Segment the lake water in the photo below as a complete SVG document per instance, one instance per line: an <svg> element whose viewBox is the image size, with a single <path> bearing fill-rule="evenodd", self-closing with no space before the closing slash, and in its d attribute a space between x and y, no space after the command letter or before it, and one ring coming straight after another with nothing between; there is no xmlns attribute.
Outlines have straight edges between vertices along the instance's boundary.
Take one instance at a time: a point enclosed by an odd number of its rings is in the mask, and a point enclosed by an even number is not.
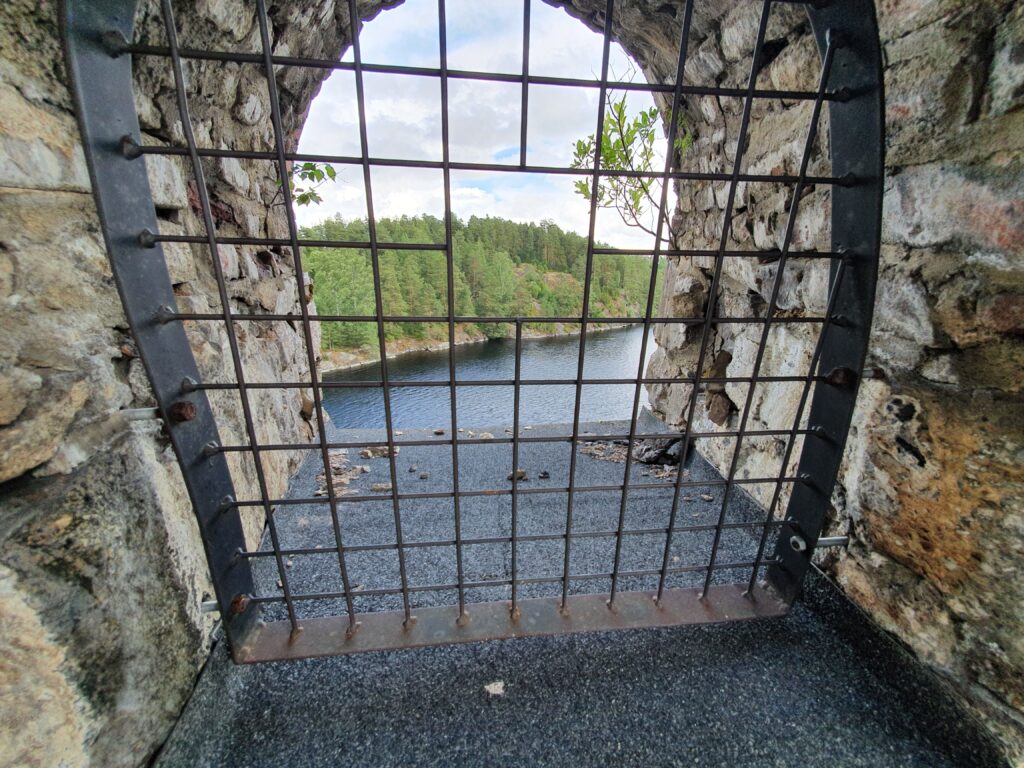
<svg viewBox="0 0 1024 768"><path fill-rule="evenodd" d="M567 383L526 386L521 387L520 417L521 425L572 422L575 394L573 382L578 366L579 336L564 336L523 340L522 379L561 379ZM584 378L634 378L637 373L643 330L640 326L587 334ZM403 387L392 389L391 401L395 429L450 427L449 388L445 387ZM459 427L473 428L513 424L513 386L503 386L470 386L457 388L457 410ZM510 380L514 377L515 343L510 338L455 347L456 380ZM380 388L331 388L324 391L324 404L336 428L384 428L383 397ZM583 386L580 421L630 419L635 386L631 384ZM391 382L448 380L448 351L407 353L388 361ZM324 375L325 382L380 380L380 365L374 365ZM641 388L641 405L648 403L646 389ZM655 347L652 338L648 344L648 358Z"/></svg>

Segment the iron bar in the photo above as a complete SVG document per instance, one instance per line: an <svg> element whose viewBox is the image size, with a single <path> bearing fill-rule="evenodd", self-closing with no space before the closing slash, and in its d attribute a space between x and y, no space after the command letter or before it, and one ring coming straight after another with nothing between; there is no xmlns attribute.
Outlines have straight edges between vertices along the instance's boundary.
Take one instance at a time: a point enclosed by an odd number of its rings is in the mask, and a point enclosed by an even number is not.
<svg viewBox="0 0 1024 768"><path fill-rule="evenodd" d="M369 157L365 159L353 156L306 153L285 153L288 161L328 163L340 165L360 165L367 163L373 167L443 170L443 162L434 160ZM450 170L470 172L498 172L552 175L589 176L593 174L570 166L546 166L450 161ZM273 153L255 150L198 149L200 157L225 158L244 160L275 160ZM728 174L710 172L674 171L669 176L674 180L702 181L711 182L732 180ZM739 174L739 182L783 185L795 183L796 177L785 175L757 174ZM600 177L614 178L661 179L661 172L607 169L599 172ZM133 145L133 150L140 155L187 155L187 148L155 145ZM850 186L858 182L855 177L809 176L807 182L824 186Z"/></svg>
<svg viewBox="0 0 1024 768"><path fill-rule="evenodd" d="M318 382L317 355L313 340L301 252L298 240L298 229L293 210L289 171L285 154L285 137L275 73L271 59L272 48L266 15L265 0L256 0L257 11L275 145L277 153L277 166L286 217L296 282L297 298L300 310L302 330L313 400L321 458L327 480L326 487L340 574L346 593L350 593L350 585L329 453L325 414ZM348 616L348 632L353 633L357 630L355 607L349 596L346 601Z"/></svg>
<svg viewBox="0 0 1024 768"><path fill-rule="evenodd" d="M704 370L704 365L712 324L709 319L714 316L724 262L722 254L726 249L731 231L733 208L746 145L754 92L771 8L771 0L763 0L761 14L752 59L750 72L736 146L735 156L722 223L722 229L719 244L719 254L716 258L712 280L708 292L705 312L708 319L704 322L694 377L695 383L691 390L684 430L683 455L689 447L689 434L692 428L698 397L699 383ZM658 590L659 603L664 590L671 545L673 537L671 531L675 524L679 500L679 488L674 493L669 522L669 529L663 554L663 571ZM677 479L681 482L681 473Z"/></svg>
<svg viewBox="0 0 1024 768"><path fill-rule="evenodd" d="M791 484L803 482L800 477L761 477L737 479L733 482L742 485L770 484L774 485L780 483ZM453 491L427 491L425 492L410 492L397 494L400 500L449 499L453 497ZM517 496L528 495L563 494L569 490L567 486L520 487L516 490ZM309 504L323 504L327 502L326 498L313 496L279 499L272 499L271 504L275 506L291 506ZM511 496L511 489L491 489L463 490L459 493L463 498ZM592 492L621 492L625 485L619 484L576 486L577 493ZM389 501L392 495L351 494L344 497L346 503ZM681 488L705 488L722 487L727 483L724 479L712 480L684 481ZM675 488L675 482L632 483L632 489L639 492L663 489ZM261 501L232 501L226 504L224 508L260 505Z"/></svg>
<svg viewBox="0 0 1024 768"><path fill-rule="evenodd" d="M234 328L229 298L223 273L214 221L201 159L195 149L196 145L180 56L178 52L177 32L171 0L160 0L169 49L178 111L184 137L191 150L190 158L207 239L206 244L210 254L223 313L221 317L224 323L236 380L244 387L245 373ZM261 457L261 450L247 393L244 388L240 390L243 419L251 453L268 529L275 551L281 548L272 509L268 501L270 496ZM292 632L296 632L299 628L284 562L279 554L275 559L278 575L281 583Z"/></svg>
<svg viewBox="0 0 1024 768"><path fill-rule="evenodd" d="M368 379L348 381L319 381L319 389L369 389L381 388L384 384L379 380ZM450 379L438 380L410 380L388 381L389 388L426 388L449 387L452 383ZM455 379L456 387L506 387L515 385L515 379ZM307 382L246 382L245 387L249 389L305 389L310 387ZM519 385L524 386L545 386L574 385L577 381L572 378L558 379L521 379ZM581 381L584 386L627 385L637 383L636 379L586 378ZM213 390L231 390L239 388L236 383L221 382L193 384L187 391ZM643 377L639 380L641 384L665 384L692 383L692 378ZM749 383L753 377L707 377L701 379L701 384ZM803 383L807 376L781 376L762 377L757 380L764 383ZM825 380L820 375L814 380ZM152 409L139 409L148 413Z"/></svg>
<svg viewBox="0 0 1024 768"><path fill-rule="evenodd" d="M459 583L458 598L459 611L458 622L465 623L468 619L465 604L462 534L458 445L457 396L455 356L455 309L453 219L451 200L451 174L449 140L449 115L446 12L445 0L438 0L439 58L440 65L442 161L446 255L447 325L448 340L449 394L451 433L451 452L453 487L453 503L457 578Z"/></svg>
<svg viewBox="0 0 1024 768"><path fill-rule="evenodd" d="M342 599L345 595L342 591L299 594L293 596L293 601L321 601ZM478 589L504 587L510 586L512 579L502 578L465 582L463 586L467 589ZM410 585L407 591L417 593L447 591L455 591L460 587L457 583ZM359 589L353 596L374 597L403 594L401 588L380 587L382 588ZM559 584L563 581L563 576L536 576L520 579L519 585ZM610 579L612 572L595 572L569 575L570 581L593 581ZM707 567L707 563L672 566L669 570L670 575L703 572ZM661 569L640 569L620 572L621 578L639 578L660 576ZM750 568L753 561L739 561L716 564L715 570L738 570ZM281 603L283 598L271 595L253 595L250 599L256 603Z"/></svg>
<svg viewBox="0 0 1024 768"><path fill-rule="evenodd" d="M263 64L262 57L257 54L187 48L181 48L180 55L184 58L245 64ZM272 56L274 66L350 71L356 72L355 63L336 60L289 56ZM359 71L369 73L441 78L440 68L377 64L361 64ZM452 79L520 84L525 76L513 73L501 73L470 70L449 70L447 76ZM579 78L533 75L525 75L527 85L537 85L576 88L601 88L602 81ZM745 89L727 87L692 85L681 88L685 96L711 96L730 98L742 98L747 94ZM784 89L756 89L753 97L759 99L782 99L790 101L813 101L816 97L816 92ZM609 89L658 93L673 93L676 88L676 84L640 83L621 81L604 81ZM165 57L169 55L166 47L136 43L124 47L124 53L141 56ZM845 101L849 96L842 92L828 93L829 101Z"/></svg>
<svg viewBox="0 0 1024 768"><path fill-rule="evenodd" d="M676 140L678 129L678 111L682 96L681 91L688 52L688 42L693 9L693 0L686 0L680 38L676 77L676 89L672 97L669 120L664 174L662 178L651 270L645 307L643 330L631 414L630 427L624 464L624 481L619 510L618 527L620 531L624 528L641 394L657 282L660 250L664 225L667 217L667 207L669 180L668 175L674 166L676 155ZM621 556L622 538L621 534L616 540L613 571L608 604L613 606L617 592ZM682 474L686 461L685 444L680 456L678 473Z"/></svg>
<svg viewBox="0 0 1024 768"><path fill-rule="evenodd" d="M562 317L542 316L523 318L524 323L541 324L562 323L580 325L594 323L610 325L640 324L644 319L633 317L594 317L568 316ZM651 323L699 325L708 322L713 324L736 323L763 323L763 318L755 316L725 316L708 319L703 317L663 317L651 318ZM310 322L375 322L378 318L374 315L311 315ZM236 313L233 318L239 321L281 321L292 322L298 319L294 314L274 314ZM381 319L385 322L428 323L446 323L448 319L446 315L430 316L414 316L384 315ZM164 322L181 321L220 320L220 316L213 313L187 313L170 311L162 318ZM514 317L493 317L455 316L455 323L478 324L514 324ZM828 319L822 316L794 316L779 318L774 322L782 324L823 323Z"/></svg>
<svg viewBox="0 0 1024 768"><path fill-rule="evenodd" d="M512 586L510 611L513 620L519 619L517 578L518 572L518 510L519 472L520 414L522 338L522 321L517 319L515 327L515 349L513 407L511 514L511 566ZM529 0L525 0L528 16Z"/></svg>
<svg viewBox="0 0 1024 768"><path fill-rule="evenodd" d="M551 541L562 541L565 537L564 533L546 534L522 534L515 536L498 536L461 539L464 546L485 545L497 545ZM669 531L664 527L653 528L592 531L578 531L573 534L575 538L611 538L619 536L641 536L664 535ZM372 544L353 544L346 546L346 552L392 551L398 548L392 541ZM448 540L406 541L403 545L407 550L440 547L454 548L456 543L454 539ZM280 555L289 558L333 554L331 550L305 547L280 550ZM272 550L240 551L238 557L248 559L265 559L276 555ZM713 532L717 524L710 523L702 525L692 525L675 528L673 532ZM741 530L750 528L758 530L764 525L762 521L725 523L727 529ZM510 584L514 586L523 582L510 573ZM783 521L775 521L772 526L779 527L785 525ZM837 541L842 538L844 544L847 537L837 537Z"/></svg>
<svg viewBox="0 0 1024 768"><path fill-rule="evenodd" d="M520 124L520 168L525 169L527 165L528 117L529 75L529 61L531 12L530 0L523 0L522 65L521 105Z"/></svg>
<svg viewBox="0 0 1024 768"><path fill-rule="evenodd" d="M743 439L753 405L755 393L784 277L789 247L792 241L803 193L806 186L804 182L813 152L826 88L829 81L835 50L834 42L830 41L823 57L818 89L819 98L814 102L802 154L799 173L800 179L795 186L782 244L782 252L770 293L761 334L752 369L753 381L747 385L746 397L740 418L739 434L735 441L727 475L727 482L719 515L719 523L724 522L743 444ZM721 538L721 530L716 530L712 544L708 570L704 585L704 594L709 589Z"/></svg>
<svg viewBox="0 0 1024 768"><path fill-rule="evenodd" d="M331 449L345 448L384 447L390 444L386 441L357 440L332 442L328 444ZM599 442L624 440L628 439L628 434L609 434L583 433L574 438L578 442ZM319 449L319 443L260 444L260 451L285 450ZM570 434L560 436L520 436L519 443L551 443L570 442L574 439ZM399 448L407 446L426 446L447 445L450 441L437 438L432 439L409 439L393 442ZM513 437L501 438L457 438L458 445L512 443ZM723 438L736 436L739 432L732 430L692 433L687 436L690 440ZM685 433L681 432L637 433L636 439L669 439L678 438ZM250 446L229 444L210 447L210 454L244 451L250 450ZM747 436L762 437L781 437L790 435L790 430L775 429L747 432ZM797 434L810 434L809 430L801 430Z"/></svg>
<svg viewBox="0 0 1024 768"><path fill-rule="evenodd" d="M403 591L404 625L411 626L413 619L410 606L406 568L397 480L396 453L388 377L388 367L385 334L379 251L376 235L376 220L374 212L368 142L365 98L359 38L360 17L357 12L356 0L348 0L349 19L351 40L353 54L364 186L367 211L367 222L374 282L374 294L382 387L393 510L400 577ZM328 476L328 484L334 481Z"/></svg>
<svg viewBox="0 0 1024 768"><path fill-rule="evenodd" d="M561 610L566 611L568 594L572 537L574 491L578 446L577 439L579 431L582 388L580 382L584 376L587 324L586 317L589 313L594 253L596 220L598 205L599 170L601 163L611 39L614 10L614 0L607 0L605 10L601 75L601 84L599 92L597 124L591 182L591 197L582 304L583 321L581 327L578 355L570 455L568 495L566 517L566 534L564 554Z"/></svg>
<svg viewBox="0 0 1024 768"><path fill-rule="evenodd" d="M219 243L227 245L244 245L268 247L290 246L290 240L279 238L262 238L235 236L220 236ZM304 248L370 249L369 241L349 241L300 238L299 243ZM151 245L166 242L203 244L205 240L202 235L170 234L147 232L139 236ZM445 251L445 244L427 243L379 242L377 247L381 250L430 251ZM728 250L723 256L731 258L756 258L765 262L776 261L781 253L776 249L760 250ZM663 249L662 255L668 257L715 257L717 252L704 249ZM626 255L651 256L651 249L595 247L595 255ZM825 259L841 259L844 253L821 251L790 252L790 258Z"/></svg>

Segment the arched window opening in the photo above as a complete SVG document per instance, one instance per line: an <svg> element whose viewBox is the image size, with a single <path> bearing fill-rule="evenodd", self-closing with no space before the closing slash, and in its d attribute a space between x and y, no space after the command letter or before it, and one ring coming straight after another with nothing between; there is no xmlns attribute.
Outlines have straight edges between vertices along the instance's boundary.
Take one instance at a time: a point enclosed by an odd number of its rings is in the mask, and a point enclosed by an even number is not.
<svg viewBox="0 0 1024 768"><path fill-rule="evenodd" d="M124 0L119 14L91 7L68 15L68 48L82 128L115 278L200 521L218 601L237 661L254 661L539 634L733 620L784 614L795 598L821 530L863 366L877 263L881 181L881 93L877 31L868 0L821 6L779 1L746 2L721 46L726 57L749 62L749 76L737 82L690 38L714 19L693 1L650 9L624 0L584 0L548 5L412 0L359 28L388 4L350 0L317 17L256 0L250 25L222 25L168 0L140 5ZM819 50L785 51L776 40L809 22ZM782 152L762 150L768 133L788 137Z"/></svg>

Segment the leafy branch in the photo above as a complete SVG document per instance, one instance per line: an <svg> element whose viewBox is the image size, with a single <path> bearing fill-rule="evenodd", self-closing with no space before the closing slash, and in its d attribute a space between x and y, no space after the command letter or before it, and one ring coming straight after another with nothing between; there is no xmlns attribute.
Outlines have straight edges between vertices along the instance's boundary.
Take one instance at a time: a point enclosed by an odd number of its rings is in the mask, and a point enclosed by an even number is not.
<svg viewBox="0 0 1024 768"><path fill-rule="evenodd" d="M607 106L601 138L601 165L604 170L622 171L628 174L649 174L654 170L655 150L659 124L659 110L653 106L630 118L626 108L626 93L618 99L612 99ZM617 210L624 224L656 236L648 215L660 207L654 196L656 178L639 175L601 176L594 191L590 179L577 180L574 185L577 194L589 201L595 200L597 207ZM596 135L592 134L585 139L576 140L571 167L582 170L592 170L596 151ZM694 141L681 116L674 145L675 152L683 156Z"/></svg>
<svg viewBox="0 0 1024 768"><path fill-rule="evenodd" d="M323 199L317 190L325 184L335 182L337 174L333 166L329 163L305 162L300 164L293 164L289 172L288 182L292 198L296 205L305 206L322 203ZM278 190L269 205L283 205L283 189L280 179L274 179Z"/></svg>

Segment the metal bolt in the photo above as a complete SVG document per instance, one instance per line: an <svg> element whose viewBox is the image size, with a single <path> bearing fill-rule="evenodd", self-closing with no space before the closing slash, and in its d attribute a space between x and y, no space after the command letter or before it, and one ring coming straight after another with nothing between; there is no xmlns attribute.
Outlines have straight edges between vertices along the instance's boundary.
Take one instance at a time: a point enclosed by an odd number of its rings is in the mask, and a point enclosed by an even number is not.
<svg viewBox="0 0 1024 768"><path fill-rule="evenodd" d="M847 387L856 383L856 373L851 369L847 367L838 367L829 372L825 378L825 382L831 385L841 387Z"/></svg>
<svg viewBox="0 0 1024 768"><path fill-rule="evenodd" d="M171 321L176 317L176 313L174 309L165 305L158 309L154 316L154 320L158 323L163 324Z"/></svg>
<svg viewBox="0 0 1024 768"><path fill-rule="evenodd" d="M142 155L142 149L132 136L126 135L120 139L120 147L122 155L127 159L136 159Z"/></svg>
<svg viewBox="0 0 1024 768"><path fill-rule="evenodd" d="M191 421L197 416L197 407L193 402L187 401L178 401L171 405L168 410L168 414L171 420L176 423L181 423Z"/></svg>
<svg viewBox="0 0 1024 768"><path fill-rule="evenodd" d="M154 233L148 229L144 229L139 232L137 239L140 245L145 248L154 248L156 245L156 237Z"/></svg>
<svg viewBox="0 0 1024 768"><path fill-rule="evenodd" d="M798 535L792 535L789 541L790 547L796 552L803 552L807 550L807 544L803 537Z"/></svg>
<svg viewBox="0 0 1024 768"><path fill-rule="evenodd" d="M198 382L191 377L185 377L181 383L181 393L186 394L195 391L198 387Z"/></svg>
<svg viewBox="0 0 1024 768"><path fill-rule="evenodd" d="M203 455L208 458L216 454L220 451L220 445L216 442L212 441L207 443L203 446L202 451Z"/></svg>
<svg viewBox="0 0 1024 768"><path fill-rule="evenodd" d="M251 601L250 596L241 592L233 598L230 605L230 613L234 616L240 615L246 611Z"/></svg>
<svg viewBox="0 0 1024 768"><path fill-rule="evenodd" d="M822 537L818 539L817 546L818 548L829 547L837 547L846 546L849 542L849 536L835 536L833 537Z"/></svg>
<svg viewBox="0 0 1024 768"><path fill-rule="evenodd" d="M108 30L101 34L101 40L104 47L112 57L116 58L125 52L129 45L129 41L120 30Z"/></svg>
<svg viewBox="0 0 1024 768"><path fill-rule="evenodd" d="M862 370L862 378L876 380L886 380L886 374L884 370L879 367L873 367Z"/></svg>

